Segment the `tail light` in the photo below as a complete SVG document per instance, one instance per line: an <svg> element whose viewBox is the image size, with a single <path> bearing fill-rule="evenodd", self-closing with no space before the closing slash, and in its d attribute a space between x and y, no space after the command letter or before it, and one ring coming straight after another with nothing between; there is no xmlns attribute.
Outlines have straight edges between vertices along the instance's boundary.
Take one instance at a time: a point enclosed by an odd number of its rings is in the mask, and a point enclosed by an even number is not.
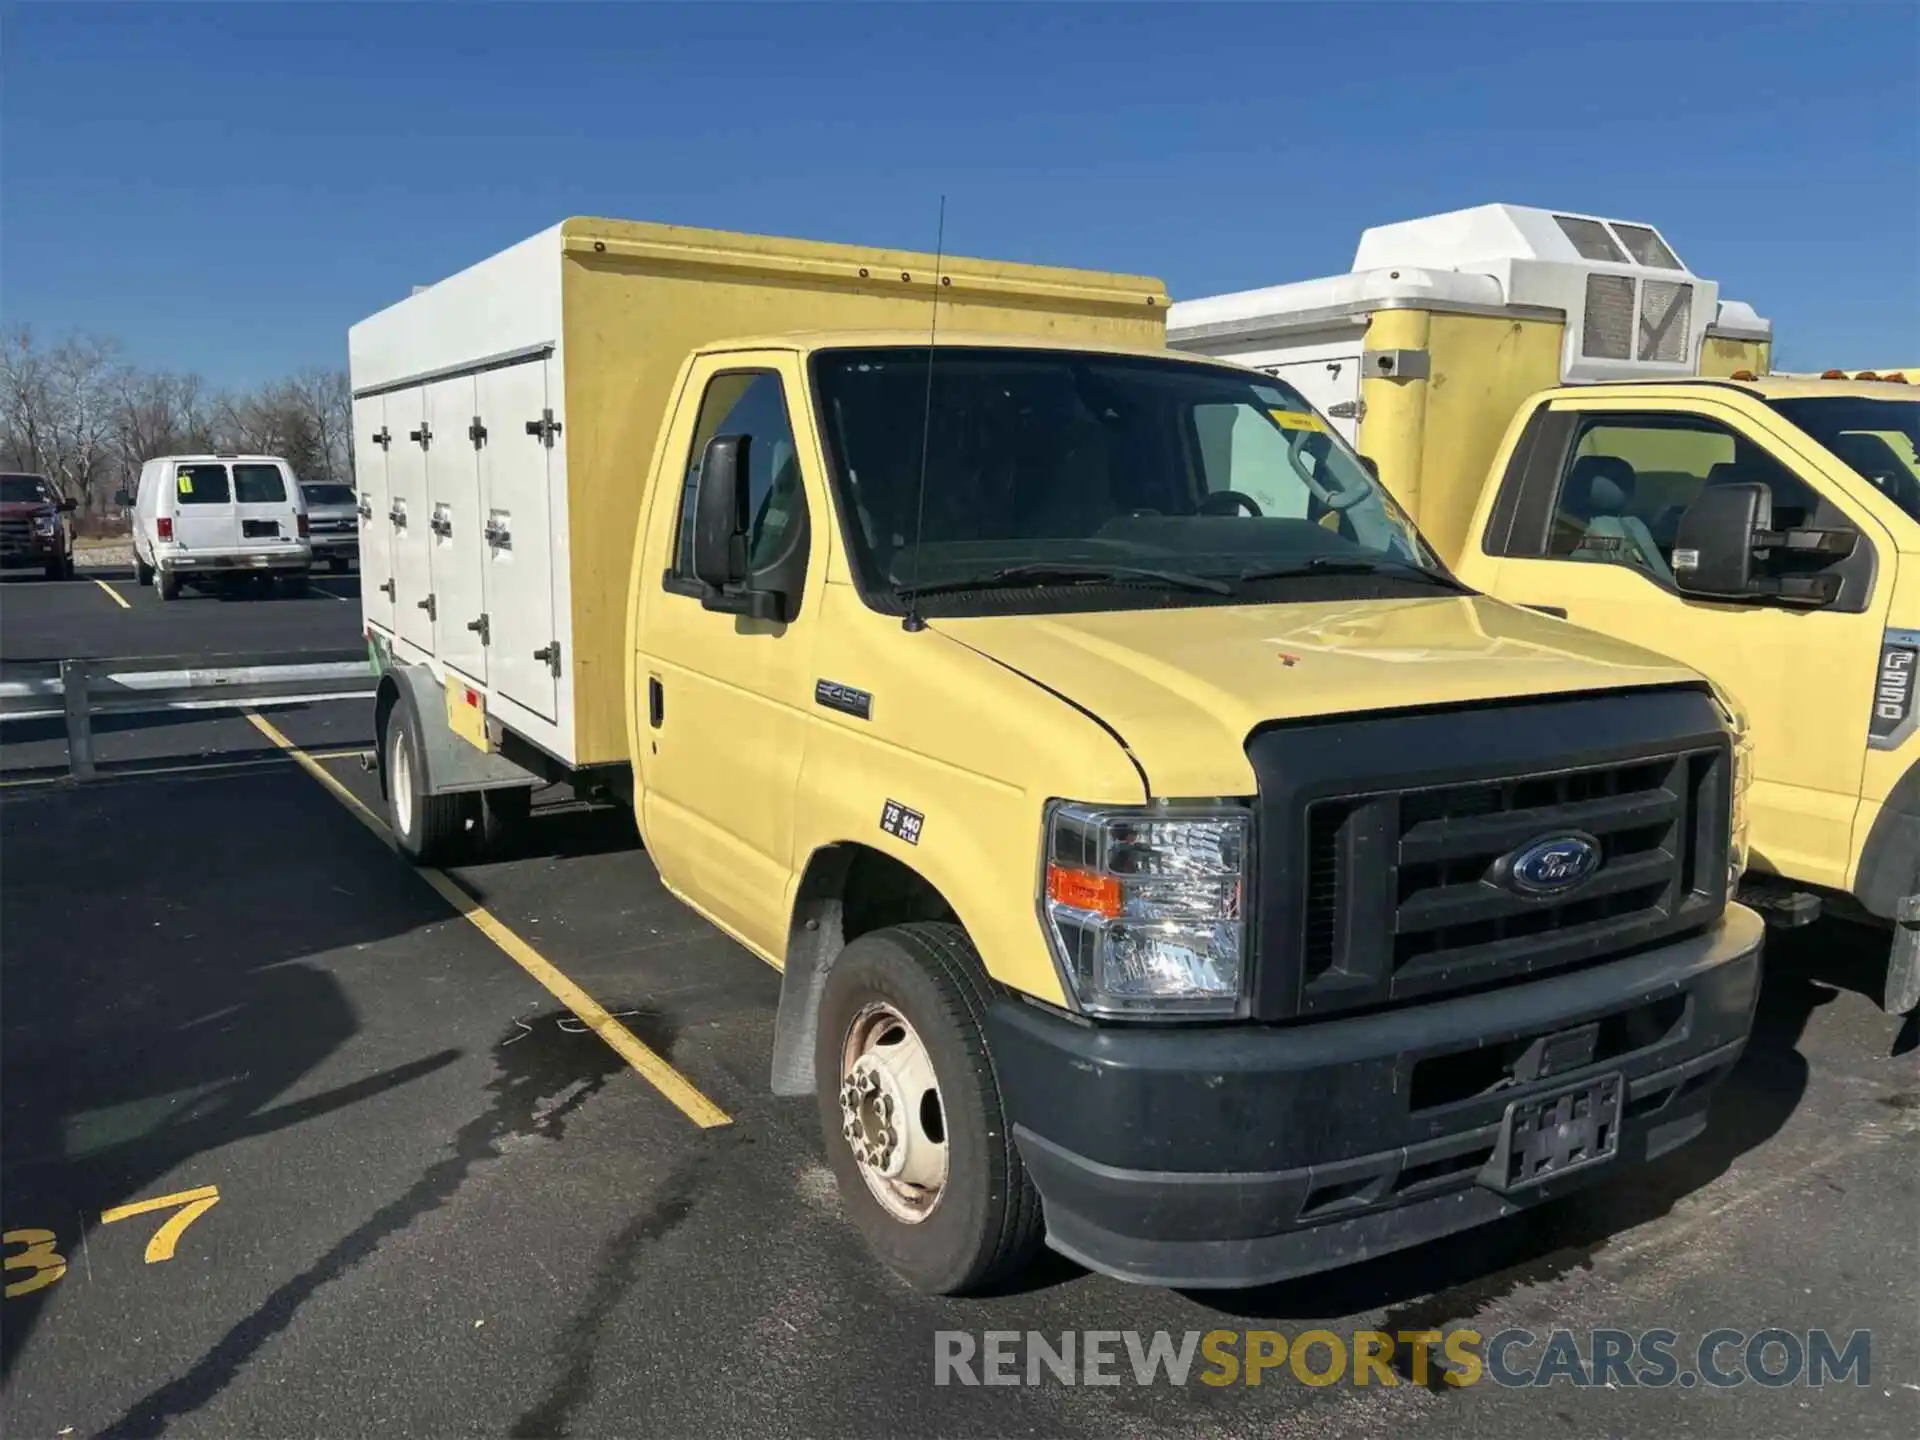
<svg viewBox="0 0 1920 1440"><path fill-rule="evenodd" d="M303 513L297 517L297 533L300 538L308 538L310 534L310 519L308 515Z"/></svg>
<svg viewBox="0 0 1920 1440"><path fill-rule="evenodd" d="M157 537L162 540L171 540L173 536L173 522L171 518L162 516L157 518Z"/></svg>

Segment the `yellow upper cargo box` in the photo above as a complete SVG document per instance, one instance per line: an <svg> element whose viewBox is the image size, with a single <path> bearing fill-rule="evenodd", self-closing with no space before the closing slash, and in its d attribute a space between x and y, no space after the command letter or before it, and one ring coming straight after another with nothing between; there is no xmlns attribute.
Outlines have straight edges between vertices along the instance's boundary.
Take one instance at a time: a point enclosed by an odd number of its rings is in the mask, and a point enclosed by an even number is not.
<svg viewBox="0 0 1920 1440"><path fill-rule="evenodd" d="M926 332L937 314L940 331L1029 337L1067 344L1160 348L1168 303L1162 283L1149 278L628 221L576 218L567 220L353 325L349 337L357 479L365 519L361 555L365 620L400 656L457 676L499 717L571 766L625 759L622 637L629 563L644 481L682 363L696 350L775 333L855 331Z"/></svg>

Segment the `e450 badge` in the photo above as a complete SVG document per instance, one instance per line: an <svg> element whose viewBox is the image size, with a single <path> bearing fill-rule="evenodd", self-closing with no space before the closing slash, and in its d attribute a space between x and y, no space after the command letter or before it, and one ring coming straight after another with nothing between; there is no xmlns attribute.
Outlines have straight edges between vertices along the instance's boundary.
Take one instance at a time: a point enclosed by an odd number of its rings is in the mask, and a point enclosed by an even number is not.
<svg viewBox="0 0 1920 1440"><path fill-rule="evenodd" d="M884 801L879 827L885 832L911 845L918 845L924 823L924 815L891 799Z"/></svg>

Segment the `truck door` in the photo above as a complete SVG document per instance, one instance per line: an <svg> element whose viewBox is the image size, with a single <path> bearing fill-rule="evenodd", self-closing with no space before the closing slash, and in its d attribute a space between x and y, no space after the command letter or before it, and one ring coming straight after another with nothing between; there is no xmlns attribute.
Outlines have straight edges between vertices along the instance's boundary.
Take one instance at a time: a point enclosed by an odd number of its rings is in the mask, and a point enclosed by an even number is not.
<svg viewBox="0 0 1920 1440"><path fill-rule="evenodd" d="M388 507L395 589L392 602L395 629L399 637L430 653L435 639L428 606L432 588L429 546L431 510L427 481L427 453L433 438L425 426L424 391L418 387L389 393L386 397L386 424L392 436L387 456Z"/></svg>
<svg viewBox="0 0 1920 1440"><path fill-rule="evenodd" d="M425 454L429 504L427 548L433 606L429 611L435 653L444 664L485 685L488 678L487 620L483 591L483 553L478 450L480 435L474 376L440 380L426 387L425 420L431 439Z"/></svg>
<svg viewBox="0 0 1920 1440"><path fill-rule="evenodd" d="M548 360L536 359L479 374L477 410L486 431L480 452L484 605L490 629L488 680L492 691L548 720L556 719L559 666L551 662L555 639L552 544L552 464L560 439L548 392Z"/></svg>
<svg viewBox="0 0 1920 1440"><path fill-rule="evenodd" d="M1671 656L1710 676L1743 704L1753 728L1755 775L1749 802L1756 864L1807 882L1844 889L1881 634L1892 588L1893 546L1878 524L1841 506L1820 485L1818 472L1778 437L1760 433L1738 410L1698 402L1595 398L1557 401L1536 415L1515 451L1482 543L1501 556L1486 582L1500 599L1559 614L1580 625ZM1681 512L1709 485L1752 480L1770 486L1777 525L1848 525L1862 534L1838 603L1815 611L1764 600L1727 605L1681 595L1672 580L1673 536Z"/></svg>
<svg viewBox="0 0 1920 1440"><path fill-rule="evenodd" d="M643 827L654 859L673 888L700 897L716 919L772 955L785 949L783 898L792 861L793 803L813 692L811 661L819 579L818 549L807 570L810 589L793 618L781 624L706 610L691 571L691 498L706 444L718 434L751 436L749 564L808 534L808 489L815 489L824 507L824 489L806 482L789 396L805 393L792 356L729 356L695 366L670 435L649 511L639 629L639 755Z"/></svg>
<svg viewBox="0 0 1920 1440"><path fill-rule="evenodd" d="M387 461L391 437L386 421L386 397L375 395L353 400L353 451L359 525L359 581L364 618L391 630L393 623L391 549L392 527L388 517Z"/></svg>

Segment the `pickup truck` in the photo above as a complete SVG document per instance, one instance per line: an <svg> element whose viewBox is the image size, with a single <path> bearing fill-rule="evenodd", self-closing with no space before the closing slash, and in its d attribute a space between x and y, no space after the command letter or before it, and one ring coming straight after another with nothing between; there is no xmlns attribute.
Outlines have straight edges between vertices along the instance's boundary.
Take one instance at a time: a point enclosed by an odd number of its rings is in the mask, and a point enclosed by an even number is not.
<svg viewBox="0 0 1920 1440"><path fill-rule="evenodd" d="M1247 1286L1342 1264L1497 1219L1666 1153L1704 1130L1712 1091L1743 1052L1759 984L1762 920L1730 897L1744 858L1745 749L1726 699L1692 669L1468 590L1297 387L1246 368L1165 351L1163 287L1132 277L617 221L573 219L397 303L350 331L365 626L380 677L375 712L381 780L401 848L429 862L525 821L529 786L554 780L628 803L665 885L782 975L769 1072L775 1094L811 1098L848 1215L883 1261L925 1292L966 1293L1005 1278L1040 1245L1137 1283Z"/></svg>
<svg viewBox="0 0 1920 1440"><path fill-rule="evenodd" d="M1754 750L1750 865L1743 894L1777 924L1802 924L1824 911L1883 928L1890 944L1882 1002L1894 1014L1920 1007L1920 727L1912 690L1920 643L1920 392L1899 372L1827 372L1818 378L1770 375L1771 325L1691 271L1652 225L1498 205L1376 228L1363 235L1351 274L1184 302L1169 313L1172 343L1309 385L1461 580L1482 593L1664 652L1708 675L1745 710Z"/></svg>

